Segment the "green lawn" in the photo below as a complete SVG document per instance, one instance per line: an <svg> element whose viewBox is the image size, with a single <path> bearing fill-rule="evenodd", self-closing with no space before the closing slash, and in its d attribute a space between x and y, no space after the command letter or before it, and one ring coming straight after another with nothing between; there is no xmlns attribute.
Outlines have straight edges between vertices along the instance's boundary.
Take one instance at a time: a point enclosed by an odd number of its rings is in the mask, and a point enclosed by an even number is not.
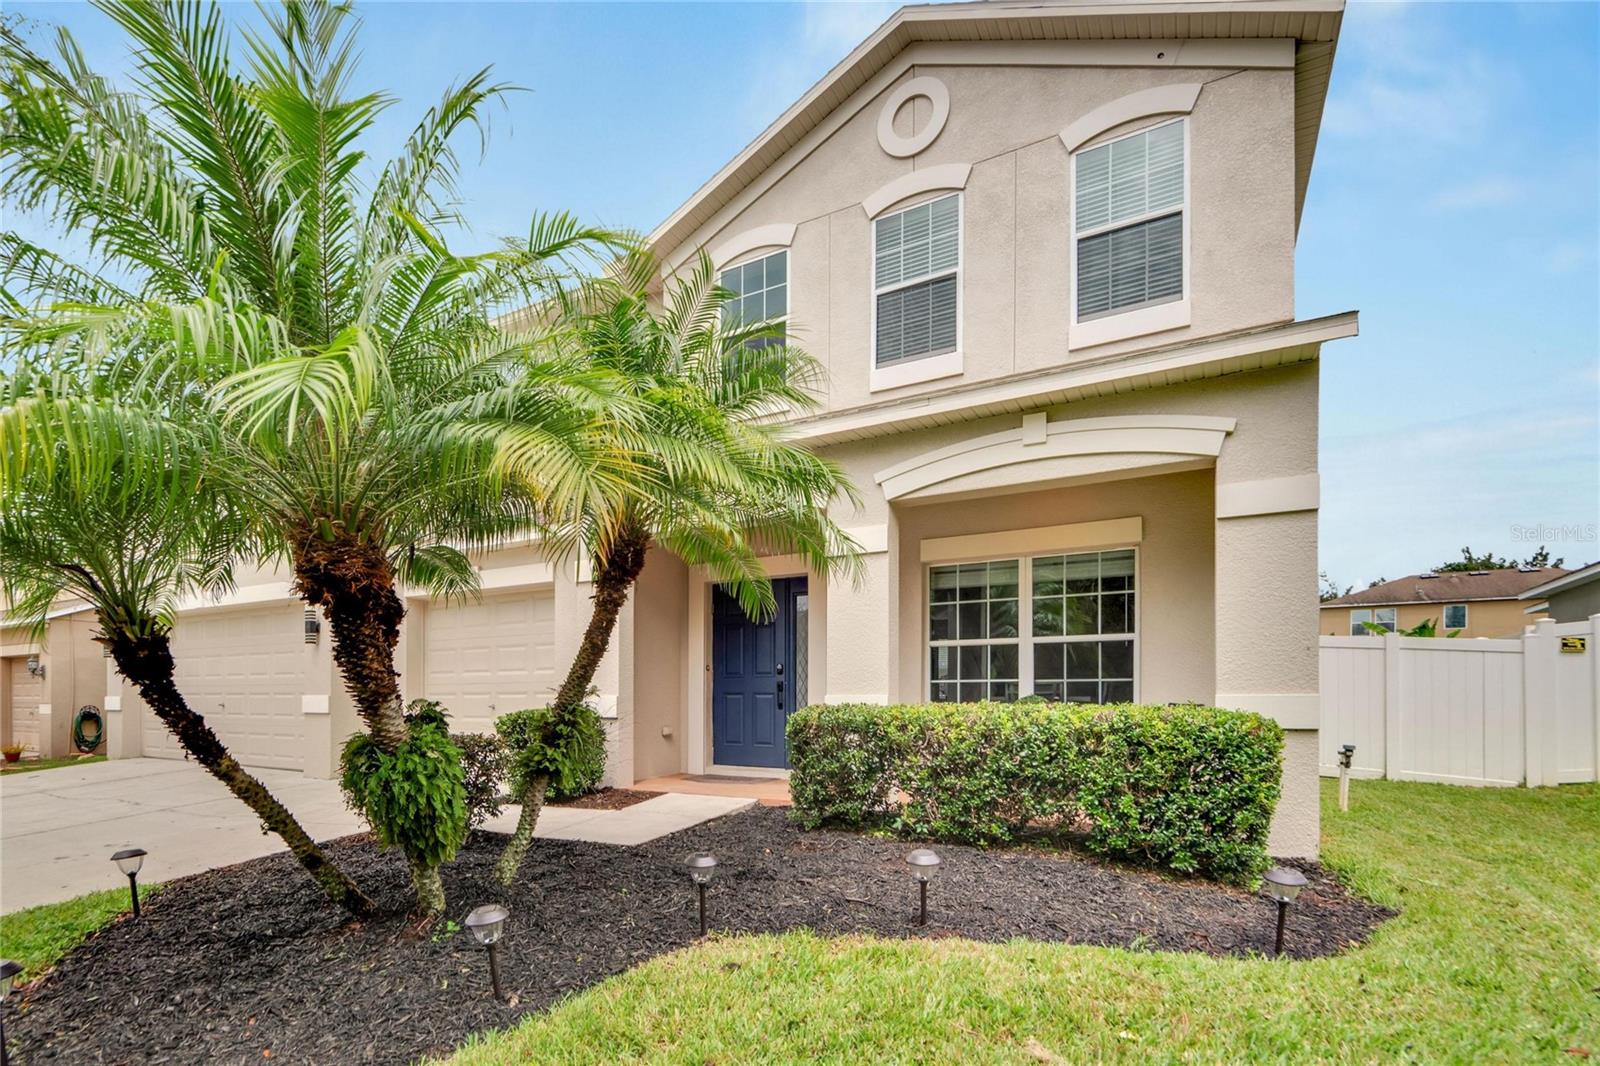
<svg viewBox="0 0 1600 1066"><path fill-rule="evenodd" d="M654 961L573 997L506 1033L491 1035L459 1051L451 1066L549 1062L962 1062L1035 1063L1214 1061L1580 1062L1583 1049L1600 1057L1600 788L1490 789L1357 781L1349 814L1337 812L1332 782L1324 782L1325 859L1344 873L1357 892L1402 910L1366 947L1338 958L1306 962L1243 961L1018 942L998 947L962 941L902 942L796 934L721 940Z"/></svg>
<svg viewBox="0 0 1600 1066"><path fill-rule="evenodd" d="M14 763L0 763L0 773L9 774L24 773L67 766L72 766L105 761L106 755L96 755L82 758L69 757L50 759L24 759Z"/></svg>
<svg viewBox="0 0 1600 1066"><path fill-rule="evenodd" d="M24 967L23 982L30 981L89 934L122 913L131 909L128 889L123 887L95 892L60 903L37 906L0 917L0 957L14 960ZM156 890L157 886L140 885L141 902Z"/></svg>

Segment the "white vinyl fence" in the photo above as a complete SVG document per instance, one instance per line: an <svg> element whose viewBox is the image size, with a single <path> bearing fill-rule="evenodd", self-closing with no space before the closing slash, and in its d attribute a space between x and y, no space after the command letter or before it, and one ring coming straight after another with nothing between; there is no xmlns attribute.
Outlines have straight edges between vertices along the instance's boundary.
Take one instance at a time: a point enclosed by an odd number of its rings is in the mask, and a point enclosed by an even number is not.
<svg viewBox="0 0 1600 1066"><path fill-rule="evenodd" d="M1467 785L1538 786L1597 780L1600 752L1600 615L1585 621L1561 624L1543 620L1520 637L1507 639L1410 638L1397 636L1320 637L1321 704L1320 761L1323 775L1337 775L1340 745L1356 745L1352 775Z"/></svg>

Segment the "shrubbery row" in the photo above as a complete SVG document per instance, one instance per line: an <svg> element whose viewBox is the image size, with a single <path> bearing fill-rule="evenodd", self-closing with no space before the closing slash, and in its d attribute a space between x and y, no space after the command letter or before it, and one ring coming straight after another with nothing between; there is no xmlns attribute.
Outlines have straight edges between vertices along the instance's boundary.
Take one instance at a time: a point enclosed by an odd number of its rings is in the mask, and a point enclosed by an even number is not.
<svg viewBox="0 0 1600 1066"><path fill-rule="evenodd" d="M1279 793L1284 733L1278 724L1261 716L1204 706L1068 705L1029 702L1012 704L818 705L796 711L787 724L794 816L805 825L886 826L916 837L980 844L1012 841L1030 827L1087 827L1087 847L1095 852L1228 880L1246 881L1266 867L1266 836Z"/></svg>

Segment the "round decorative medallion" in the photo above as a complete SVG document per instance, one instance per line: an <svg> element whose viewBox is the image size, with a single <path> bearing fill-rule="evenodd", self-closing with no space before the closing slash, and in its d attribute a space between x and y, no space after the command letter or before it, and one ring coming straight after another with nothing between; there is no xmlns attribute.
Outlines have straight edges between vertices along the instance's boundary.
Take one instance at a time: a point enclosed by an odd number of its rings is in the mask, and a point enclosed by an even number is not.
<svg viewBox="0 0 1600 1066"><path fill-rule="evenodd" d="M893 157L904 158L917 154L933 143L941 133L949 117L950 103L948 88L936 78L929 76L920 76L907 81L892 92L883 105L877 125L877 136L882 150ZM899 135L894 128L894 119L901 108L914 97L926 97L932 105L932 113L925 125L908 136Z"/></svg>

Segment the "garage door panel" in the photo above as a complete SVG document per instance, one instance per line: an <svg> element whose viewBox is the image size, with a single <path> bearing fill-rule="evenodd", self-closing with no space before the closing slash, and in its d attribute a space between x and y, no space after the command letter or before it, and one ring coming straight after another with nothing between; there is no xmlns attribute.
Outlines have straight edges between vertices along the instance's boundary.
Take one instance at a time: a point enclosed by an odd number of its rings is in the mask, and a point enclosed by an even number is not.
<svg viewBox="0 0 1600 1066"><path fill-rule="evenodd" d="M27 670L25 658L19 657L0 661L9 672L11 742L24 745L32 752L39 753L39 707L42 701L43 687L41 679Z"/></svg>
<svg viewBox="0 0 1600 1066"><path fill-rule="evenodd" d="M295 603L268 608L210 612L181 619L172 637L177 684L192 709L203 715L235 757L244 765L302 769L304 760L303 717L300 698L305 686L302 609ZM145 754L181 758L182 750L162 723L151 715L146 723Z"/></svg>
<svg viewBox="0 0 1600 1066"><path fill-rule="evenodd" d="M554 691L554 652L553 595L547 592L510 594L488 597L476 603L430 605L427 612L424 688L429 697L443 703L449 712L453 731L491 733L494 718L509 711L546 704Z"/></svg>

